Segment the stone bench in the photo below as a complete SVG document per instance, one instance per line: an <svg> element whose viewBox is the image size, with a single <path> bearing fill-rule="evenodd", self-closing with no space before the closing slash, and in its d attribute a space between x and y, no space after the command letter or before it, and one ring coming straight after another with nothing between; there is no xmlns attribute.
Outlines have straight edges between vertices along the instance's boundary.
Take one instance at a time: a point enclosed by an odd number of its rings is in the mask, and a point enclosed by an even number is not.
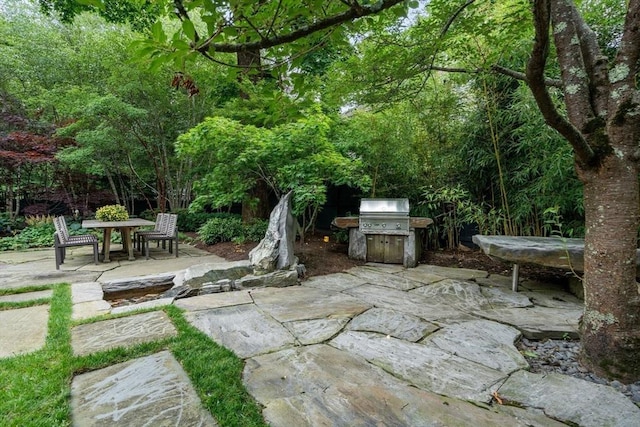
<svg viewBox="0 0 640 427"><path fill-rule="evenodd" d="M551 237L516 236L480 235L474 235L471 240L480 247L486 255L504 261L513 263L512 290L517 292L519 271L519 264L532 264L580 272L584 271L584 239ZM637 256L640 261L640 249Z"/></svg>

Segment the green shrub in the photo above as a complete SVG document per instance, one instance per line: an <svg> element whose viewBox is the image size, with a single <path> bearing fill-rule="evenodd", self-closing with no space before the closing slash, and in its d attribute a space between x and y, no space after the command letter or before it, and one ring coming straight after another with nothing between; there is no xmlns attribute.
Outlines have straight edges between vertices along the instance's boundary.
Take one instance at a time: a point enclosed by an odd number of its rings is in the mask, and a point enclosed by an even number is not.
<svg viewBox="0 0 640 427"><path fill-rule="evenodd" d="M262 220L258 219L249 224L243 225L242 237L244 241L257 242L263 239L265 235L268 225L268 220Z"/></svg>
<svg viewBox="0 0 640 427"><path fill-rule="evenodd" d="M21 229L25 227L25 217L21 216L11 219L9 213L3 211L0 215L0 233L10 233L13 231Z"/></svg>
<svg viewBox="0 0 640 427"><path fill-rule="evenodd" d="M243 229L241 218L238 217L222 218L215 217L210 219L202 226L198 230L199 238L206 244L213 244L221 242L231 241L241 236Z"/></svg>
<svg viewBox="0 0 640 427"><path fill-rule="evenodd" d="M10 237L5 237L0 239L0 250L4 251L13 250L18 250L39 247L53 247L53 236L55 229L52 223L41 223L36 225L27 227L17 234Z"/></svg>
<svg viewBox="0 0 640 427"><path fill-rule="evenodd" d="M264 237L268 224L268 220L256 220L249 224L242 224L241 218L236 215L222 214L216 214L217 216L210 219L202 226L198 229L198 233L200 240L207 244L213 244L221 242L232 241L239 243L260 241Z"/></svg>
<svg viewBox="0 0 640 427"><path fill-rule="evenodd" d="M180 210L174 211L171 212L178 214L178 220L177 224L180 231L187 232L192 232L196 231L201 227L209 220L213 218L237 218L237 215L226 213L191 212L185 208Z"/></svg>
<svg viewBox="0 0 640 427"><path fill-rule="evenodd" d="M96 211L96 219L102 221L124 221L129 219L129 215L124 206L120 205L107 205L100 208Z"/></svg>

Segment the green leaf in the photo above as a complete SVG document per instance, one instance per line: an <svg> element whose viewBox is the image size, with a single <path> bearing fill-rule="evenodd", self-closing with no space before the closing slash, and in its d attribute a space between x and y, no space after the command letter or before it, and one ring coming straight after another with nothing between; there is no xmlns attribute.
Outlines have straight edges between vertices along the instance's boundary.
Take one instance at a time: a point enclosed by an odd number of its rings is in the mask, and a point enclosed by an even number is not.
<svg viewBox="0 0 640 427"><path fill-rule="evenodd" d="M77 0L77 3L83 5L92 6L101 10L105 10L105 6L102 0Z"/></svg>
<svg viewBox="0 0 640 427"><path fill-rule="evenodd" d="M195 28L192 21L190 20L186 20L182 22L182 29L185 35L190 39L194 41L196 40L196 33Z"/></svg>
<svg viewBox="0 0 640 427"><path fill-rule="evenodd" d="M408 0L407 3L408 7L412 9L416 9L419 8L419 4L420 5L418 0Z"/></svg>
<svg viewBox="0 0 640 427"><path fill-rule="evenodd" d="M153 39L159 42L164 43L166 40L166 34L164 31L161 21L157 21L152 25L151 30Z"/></svg>
<svg viewBox="0 0 640 427"><path fill-rule="evenodd" d="M237 29L233 27L226 27L223 29L223 33L226 35L230 37L234 37L238 35Z"/></svg>

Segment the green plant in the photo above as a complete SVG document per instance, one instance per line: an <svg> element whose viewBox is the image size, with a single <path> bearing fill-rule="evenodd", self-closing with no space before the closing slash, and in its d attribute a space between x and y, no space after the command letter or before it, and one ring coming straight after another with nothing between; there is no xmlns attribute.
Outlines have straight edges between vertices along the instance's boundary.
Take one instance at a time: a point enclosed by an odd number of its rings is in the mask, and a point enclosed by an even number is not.
<svg viewBox="0 0 640 427"><path fill-rule="evenodd" d="M103 221L124 221L129 219L129 215L124 206L120 205L107 205L100 208L96 211L96 219Z"/></svg>
<svg viewBox="0 0 640 427"><path fill-rule="evenodd" d="M0 251L17 250L39 247L49 247L53 246L53 237L55 229L52 223L40 223L40 224L28 227L13 236L0 238Z"/></svg>
<svg viewBox="0 0 640 427"><path fill-rule="evenodd" d="M192 232L196 231L210 219L213 218L227 218L234 217L234 214L223 212L208 212L200 211L194 212L187 209L179 209L171 212L178 214L178 229L185 232Z"/></svg>
<svg viewBox="0 0 640 427"><path fill-rule="evenodd" d="M53 224L53 220L54 218L50 215L32 215L25 217L25 222L27 226L37 226L43 224Z"/></svg>
<svg viewBox="0 0 640 427"><path fill-rule="evenodd" d="M250 223L243 225L242 236L245 241L253 242L257 242L263 239L267 230L269 222L266 220L256 219Z"/></svg>
<svg viewBox="0 0 640 427"><path fill-rule="evenodd" d="M460 232L465 224L474 223L479 224L481 233L483 230L482 225L486 225L488 217L484 213L481 206L472 201L469 192L459 185L454 186L447 186L436 189L429 187L423 189L422 199L419 204L419 212L421 216L431 217L434 221L433 226L428 228L429 242L435 248L439 247L441 241L446 242L445 246L449 249L455 248L459 245Z"/></svg>
<svg viewBox="0 0 640 427"><path fill-rule="evenodd" d="M348 229L339 229L333 233L334 237L334 240L338 243L348 243L349 239L349 233Z"/></svg>
<svg viewBox="0 0 640 427"><path fill-rule="evenodd" d="M242 236L243 228L241 218L237 217L232 217L228 218L213 218L209 220L202 226L198 229L198 233L200 240L209 245L221 242L231 241Z"/></svg>

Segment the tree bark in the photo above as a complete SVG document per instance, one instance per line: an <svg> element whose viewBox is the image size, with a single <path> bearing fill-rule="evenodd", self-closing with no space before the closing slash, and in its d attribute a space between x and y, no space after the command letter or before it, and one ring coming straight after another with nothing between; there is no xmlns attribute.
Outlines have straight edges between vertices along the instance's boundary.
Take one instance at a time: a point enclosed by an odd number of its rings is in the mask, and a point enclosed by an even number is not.
<svg viewBox="0 0 640 427"><path fill-rule="evenodd" d="M249 193L246 201L242 202L242 220L244 224L249 223L256 219L268 219L270 214L269 203L269 187L262 179L258 179L254 188Z"/></svg>
<svg viewBox="0 0 640 427"><path fill-rule="evenodd" d="M603 162L599 170L579 173L584 183L584 202L586 227L584 265L584 275L585 309L581 324L582 362L599 375L609 378L617 378L626 383L637 381L640 377L640 301L639 288L636 282L636 251L637 243L639 191L637 162L611 154Z"/></svg>
<svg viewBox="0 0 640 427"><path fill-rule="evenodd" d="M636 89L635 79L640 47L640 0L629 0L623 37L617 57L609 65L608 60L600 51L594 34L581 17L574 3L568 0L535 0L534 5L534 22L536 38L527 70L528 83L546 122L564 136L574 149L578 175L584 185L585 233L584 277L585 307L580 327L582 346L581 361L598 375L633 383L640 379L640 288L636 280L636 260L637 238L640 219L638 171L640 128L640 95ZM558 112L544 84L544 71L550 44L549 33L551 26L562 78L566 117Z"/></svg>

